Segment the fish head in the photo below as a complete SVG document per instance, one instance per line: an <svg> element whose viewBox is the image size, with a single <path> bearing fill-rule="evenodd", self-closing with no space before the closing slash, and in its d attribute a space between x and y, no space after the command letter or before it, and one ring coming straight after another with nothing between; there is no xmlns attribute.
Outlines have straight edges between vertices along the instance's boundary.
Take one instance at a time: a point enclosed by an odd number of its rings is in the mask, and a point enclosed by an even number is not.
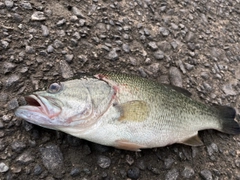
<svg viewBox="0 0 240 180"><path fill-rule="evenodd" d="M108 84L103 81L91 78L85 79L72 80L60 83L54 83L50 85L46 91L40 91L36 92L29 96L25 97L27 105L21 106L16 109L15 115L29 122L46 128L64 131L68 133L69 129L74 129L80 130L90 126L97 122L98 118L109 108L114 91Z"/></svg>

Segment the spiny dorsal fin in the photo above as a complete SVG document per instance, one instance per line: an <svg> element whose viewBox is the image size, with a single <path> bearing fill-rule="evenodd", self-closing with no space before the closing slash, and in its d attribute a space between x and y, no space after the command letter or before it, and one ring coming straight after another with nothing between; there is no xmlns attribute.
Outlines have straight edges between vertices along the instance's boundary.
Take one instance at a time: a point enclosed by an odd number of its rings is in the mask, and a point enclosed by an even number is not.
<svg viewBox="0 0 240 180"><path fill-rule="evenodd" d="M148 105L145 101L137 100L133 100L135 101L129 101L125 103L117 105L117 109L118 107L121 114L119 121L136 121L140 122L146 120L149 114L150 109Z"/></svg>
<svg viewBox="0 0 240 180"><path fill-rule="evenodd" d="M191 146L199 146L203 145L203 143L199 137L198 135L199 134L195 135L185 140L180 142L180 143Z"/></svg>

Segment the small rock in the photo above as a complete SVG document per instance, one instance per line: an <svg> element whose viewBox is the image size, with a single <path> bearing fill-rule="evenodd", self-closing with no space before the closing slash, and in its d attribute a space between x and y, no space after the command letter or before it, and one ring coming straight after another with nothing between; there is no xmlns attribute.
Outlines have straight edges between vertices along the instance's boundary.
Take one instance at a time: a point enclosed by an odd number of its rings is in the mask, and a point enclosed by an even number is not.
<svg viewBox="0 0 240 180"><path fill-rule="evenodd" d="M165 180L177 180L177 179L179 175L179 171L178 173L177 169L173 169L169 171L168 172L166 175Z"/></svg>
<svg viewBox="0 0 240 180"><path fill-rule="evenodd" d="M126 162L130 165L132 165L134 162L134 158L133 160L132 156L128 155L126 157Z"/></svg>
<svg viewBox="0 0 240 180"><path fill-rule="evenodd" d="M39 11L36 11L32 14L31 19L31 20L36 21L42 21L46 20L46 18L43 12Z"/></svg>
<svg viewBox="0 0 240 180"><path fill-rule="evenodd" d="M77 40L79 40L81 37L79 33L80 32L75 32L73 35L73 37Z"/></svg>
<svg viewBox="0 0 240 180"><path fill-rule="evenodd" d="M169 29L168 31L165 27L160 27L159 29L160 33L164 36L168 36L170 32L169 33Z"/></svg>
<svg viewBox="0 0 240 180"><path fill-rule="evenodd" d="M62 19L58 21L56 25L59 26L61 26L65 24L66 23L66 19Z"/></svg>
<svg viewBox="0 0 240 180"><path fill-rule="evenodd" d="M210 157L211 156L213 155L213 153L217 153L218 152L218 148L217 144L213 143L212 143L208 146L207 147L207 151Z"/></svg>
<svg viewBox="0 0 240 180"><path fill-rule="evenodd" d="M197 48L196 47L195 43L187 43L188 47L191 51L193 51Z"/></svg>
<svg viewBox="0 0 240 180"><path fill-rule="evenodd" d="M118 60L119 57L117 53L115 48L113 48L108 54L108 59L113 60Z"/></svg>
<svg viewBox="0 0 240 180"><path fill-rule="evenodd" d="M101 155L98 157L97 163L99 166L100 167L104 169L109 167L111 164L111 159L105 156Z"/></svg>
<svg viewBox="0 0 240 180"><path fill-rule="evenodd" d="M11 9L12 8L14 4L13 1L9 0L5 0L5 6L9 9Z"/></svg>
<svg viewBox="0 0 240 180"><path fill-rule="evenodd" d="M52 53L54 50L53 46L51 45L50 44L47 48L47 52L50 53Z"/></svg>
<svg viewBox="0 0 240 180"><path fill-rule="evenodd" d="M63 78L68 79L72 77L73 77L73 73L71 67L65 62L67 61L61 60L60 63L60 67L62 75Z"/></svg>
<svg viewBox="0 0 240 180"><path fill-rule="evenodd" d="M34 54L35 53L35 49L31 46L26 46L25 49L26 53L30 54Z"/></svg>
<svg viewBox="0 0 240 180"><path fill-rule="evenodd" d="M205 180L212 180L213 179L212 174L209 170L205 169L206 170L202 170L200 173L200 176Z"/></svg>
<svg viewBox="0 0 240 180"><path fill-rule="evenodd" d="M59 48L63 48L64 46L64 45L60 40L56 39L53 44L54 47L58 49Z"/></svg>
<svg viewBox="0 0 240 180"><path fill-rule="evenodd" d="M48 146L40 148L40 150L42 161L44 165L49 171L55 175L59 173L63 166L63 157L62 153L57 145L48 145Z"/></svg>
<svg viewBox="0 0 240 180"><path fill-rule="evenodd" d="M23 1L20 3L21 7L22 7L27 10L32 10L32 7L30 3L26 1Z"/></svg>
<svg viewBox="0 0 240 180"><path fill-rule="evenodd" d="M15 64L8 62L5 61L3 64L2 68L2 72L5 74L10 73L8 72L12 72L12 70L17 66Z"/></svg>
<svg viewBox="0 0 240 180"><path fill-rule="evenodd" d="M7 104L7 106L8 110L12 110L16 109L19 105L17 99L18 98L14 98L10 100Z"/></svg>
<svg viewBox="0 0 240 180"><path fill-rule="evenodd" d="M8 48L9 44L9 42L4 40L1 40L2 47L5 49Z"/></svg>
<svg viewBox="0 0 240 180"><path fill-rule="evenodd" d="M177 86L182 87L182 78L180 70L176 67L171 67L169 71L169 76L171 84Z"/></svg>
<svg viewBox="0 0 240 180"><path fill-rule="evenodd" d="M24 149L26 148L26 144L24 142L18 141L16 141L11 144L12 150L17 152L18 153L19 153Z"/></svg>
<svg viewBox="0 0 240 180"><path fill-rule="evenodd" d="M74 55L72 54L66 54L65 56L65 60L70 63L71 62L72 62Z"/></svg>
<svg viewBox="0 0 240 180"><path fill-rule="evenodd" d="M185 63L185 65L186 69L190 71L191 70L194 68L194 65L188 64L190 63Z"/></svg>
<svg viewBox="0 0 240 180"><path fill-rule="evenodd" d="M41 174L43 170L41 166L38 164L36 164L33 169L33 174L36 176Z"/></svg>
<svg viewBox="0 0 240 180"><path fill-rule="evenodd" d="M148 69L151 73L156 74L160 71L160 64L158 63L155 63L151 64L149 67L148 65Z"/></svg>
<svg viewBox="0 0 240 180"><path fill-rule="evenodd" d="M4 128L4 125L2 120L0 120L0 129ZM0 147L0 149L1 149L1 148Z"/></svg>
<svg viewBox="0 0 240 180"><path fill-rule="evenodd" d="M130 48L128 44L122 44L122 48L124 52L129 53L130 52Z"/></svg>
<svg viewBox="0 0 240 180"><path fill-rule="evenodd" d="M139 168L135 167L130 167L132 168L128 169L127 174L128 177L132 179L138 179L140 174L140 172Z"/></svg>
<svg viewBox="0 0 240 180"><path fill-rule="evenodd" d="M16 158L16 161L24 165L31 163L34 159L35 158L31 155L30 151L25 151L27 152L24 152L19 156Z"/></svg>
<svg viewBox="0 0 240 180"><path fill-rule="evenodd" d="M171 50L171 44L169 42L165 41L161 41L157 43L157 44L159 48L160 49L164 52L167 52Z"/></svg>
<svg viewBox="0 0 240 180"><path fill-rule="evenodd" d="M190 167L186 166L182 172L181 174L184 178L188 179L192 178L195 173L193 169Z"/></svg>
<svg viewBox="0 0 240 180"><path fill-rule="evenodd" d="M175 161L173 160L175 159L169 158L168 158L164 160L164 168L166 169L170 169Z"/></svg>
<svg viewBox="0 0 240 180"><path fill-rule="evenodd" d="M73 177L79 176L81 171L80 170L79 168L75 167L71 170L70 175Z"/></svg>
<svg viewBox="0 0 240 180"><path fill-rule="evenodd" d="M209 79L209 73L204 71L205 72L201 72L200 75L202 78L206 80Z"/></svg>
<svg viewBox="0 0 240 180"><path fill-rule="evenodd" d="M73 137L75 136L67 135L67 142L71 145L69 146L78 147L81 145L82 145L83 140L79 138Z"/></svg>
<svg viewBox="0 0 240 180"><path fill-rule="evenodd" d="M158 168L154 167L153 168L150 164L147 168L149 168L147 169L153 173L153 174L158 175L160 174L160 170Z"/></svg>
<svg viewBox="0 0 240 180"><path fill-rule="evenodd" d="M205 91L207 92L205 93L208 93L212 91L212 86L207 83L208 82L203 82L203 86Z"/></svg>
<svg viewBox="0 0 240 180"><path fill-rule="evenodd" d="M171 46L174 48L172 49L176 49L178 46L178 45L176 41L172 41L171 44Z"/></svg>
<svg viewBox="0 0 240 180"><path fill-rule="evenodd" d="M226 95L236 95L237 94L235 90L233 89L232 85L233 84L227 83L223 85L222 89Z"/></svg>
<svg viewBox="0 0 240 180"><path fill-rule="evenodd" d="M153 54L156 59L158 60L162 60L164 57L165 56L163 51L159 50L155 52L153 53L155 54Z"/></svg>
<svg viewBox="0 0 240 180"><path fill-rule="evenodd" d="M150 48L150 49L154 51L158 49L158 47L156 43L157 42L149 42L148 45Z"/></svg>
<svg viewBox="0 0 240 180"><path fill-rule="evenodd" d="M86 18L85 17L81 11L82 10L80 10L76 7L72 7L72 13L78 17L82 18Z"/></svg>
<svg viewBox="0 0 240 180"><path fill-rule="evenodd" d="M5 163L1 162L0 165L0 172L3 173L8 171L9 169L9 168Z"/></svg>
<svg viewBox="0 0 240 180"><path fill-rule="evenodd" d="M41 25L42 33L44 37L45 35L45 37L49 35L49 30L47 26L43 25Z"/></svg>

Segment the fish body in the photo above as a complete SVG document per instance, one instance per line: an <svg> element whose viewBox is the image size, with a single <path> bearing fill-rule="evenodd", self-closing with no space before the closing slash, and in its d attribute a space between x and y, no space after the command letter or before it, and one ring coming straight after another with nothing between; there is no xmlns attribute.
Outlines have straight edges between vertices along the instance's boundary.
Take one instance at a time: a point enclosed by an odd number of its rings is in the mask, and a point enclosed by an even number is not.
<svg viewBox="0 0 240 180"><path fill-rule="evenodd" d="M219 105L209 106L194 100L189 97L189 93L185 90L181 88L159 83L142 78L130 75L109 73L102 73L90 78L84 78L63 82L59 84L53 83L47 91L39 91L25 98L29 105L19 107L15 112L16 116L24 119L34 124L51 129L59 130L77 137L104 145L117 147L117 148L136 151L142 148L147 148L160 147L176 143L180 143L188 145L197 146L203 144L198 135L198 131L208 129L215 129L230 134L240 134L240 129L239 124L234 120L236 112L233 108Z"/></svg>

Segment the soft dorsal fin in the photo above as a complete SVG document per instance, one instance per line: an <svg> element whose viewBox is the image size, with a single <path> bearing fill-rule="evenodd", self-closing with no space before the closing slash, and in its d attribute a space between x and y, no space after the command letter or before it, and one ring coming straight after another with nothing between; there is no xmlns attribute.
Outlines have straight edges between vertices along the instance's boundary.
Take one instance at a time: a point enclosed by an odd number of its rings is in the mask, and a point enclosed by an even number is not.
<svg viewBox="0 0 240 180"><path fill-rule="evenodd" d="M149 106L148 105L145 101L139 100L132 100L134 101L129 101L125 103L117 105L116 106L119 110L121 114L119 121L136 121L140 122L146 120L149 114L150 110Z"/></svg>
<svg viewBox="0 0 240 180"><path fill-rule="evenodd" d="M183 94L188 97L191 97L192 94L190 94L192 93L187 90L181 87L176 86L168 84L164 84L162 85L170 89L174 89L174 90Z"/></svg>
<svg viewBox="0 0 240 180"><path fill-rule="evenodd" d="M195 135L183 141L179 142L179 143L191 146L199 146L203 145L203 143L199 137L198 135L199 134Z"/></svg>

